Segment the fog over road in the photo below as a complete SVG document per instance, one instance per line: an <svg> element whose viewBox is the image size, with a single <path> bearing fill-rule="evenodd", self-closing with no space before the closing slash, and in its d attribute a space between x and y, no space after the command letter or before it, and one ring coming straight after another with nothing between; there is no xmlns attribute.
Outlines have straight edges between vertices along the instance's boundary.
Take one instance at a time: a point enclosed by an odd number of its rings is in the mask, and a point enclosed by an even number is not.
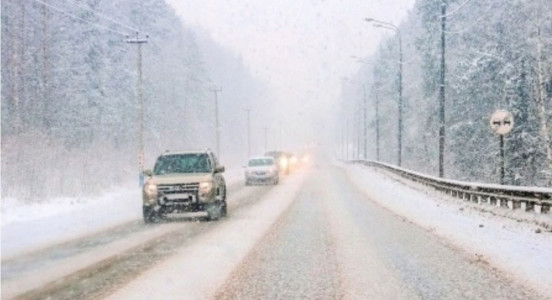
<svg viewBox="0 0 552 300"><path fill-rule="evenodd" d="M2 262L2 298L39 299L49 297L56 299L92 298L129 299L195 299L199 298L236 299L461 299L544 299L542 295L521 285L517 279L498 270L485 261L441 239L432 233L378 205L359 190L343 167L319 163L283 178L280 185L247 187L240 181L229 189L229 216L217 222L196 222L189 218L179 218L173 221L148 226L136 221L107 232L50 248L43 251Z"/></svg>

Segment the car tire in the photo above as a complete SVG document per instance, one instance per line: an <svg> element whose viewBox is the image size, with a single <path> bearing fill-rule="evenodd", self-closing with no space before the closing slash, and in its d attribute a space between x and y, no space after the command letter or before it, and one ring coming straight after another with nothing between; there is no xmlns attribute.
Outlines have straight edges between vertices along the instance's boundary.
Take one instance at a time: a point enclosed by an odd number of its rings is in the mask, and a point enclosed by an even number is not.
<svg viewBox="0 0 552 300"><path fill-rule="evenodd" d="M227 190L225 185L224 190L224 194L222 198L221 207L221 215L222 217L226 217L227 215Z"/></svg>
<svg viewBox="0 0 552 300"><path fill-rule="evenodd" d="M221 217L226 217L227 215L227 203L225 199L221 204Z"/></svg>
<svg viewBox="0 0 552 300"><path fill-rule="evenodd" d="M217 202L216 201L215 203L208 205L206 209L207 215L208 213L207 219L210 221L217 221L222 216L223 208L221 203Z"/></svg>
<svg viewBox="0 0 552 300"><path fill-rule="evenodd" d="M279 178L277 178L273 180L273 185L278 185L279 181Z"/></svg>
<svg viewBox="0 0 552 300"><path fill-rule="evenodd" d="M155 223L159 222L159 218L160 219L158 214L154 209L153 207L149 206L143 206L143 218L145 223L147 224L151 223Z"/></svg>

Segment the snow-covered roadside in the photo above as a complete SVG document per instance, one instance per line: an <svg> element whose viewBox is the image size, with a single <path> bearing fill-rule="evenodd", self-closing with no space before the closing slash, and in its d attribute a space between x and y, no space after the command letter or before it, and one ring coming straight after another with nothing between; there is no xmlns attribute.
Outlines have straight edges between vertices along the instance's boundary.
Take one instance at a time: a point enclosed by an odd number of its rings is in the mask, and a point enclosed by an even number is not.
<svg viewBox="0 0 552 300"><path fill-rule="evenodd" d="M488 262L492 265L510 274L525 285L532 287L552 298L552 232L535 233L535 224L523 222L490 214L484 214L456 199L452 201L449 197L421 187L413 188L392 179L381 172L359 165L341 165L346 171L350 179L372 200L460 247L473 254L475 260Z"/></svg>
<svg viewBox="0 0 552 300"><path fill-rule="evenodd" d="M277 219L296 198L307 175L308 171L300 171L285 178L283 184L276 186L260 201L235 213L229 218L225 219L218 229L201 236L189 246L184 248L168 259L143 273L137 278L107 298L110 299L210 299L227 277L266 233Z"/></svg>
<svg viewBox="0 0 552 300"><path fill-rule="evenodd" d="M59 198L37 204L23 204L14 199L2 199L1 208L1 254L2 260L77 238L106 230L130 221L142 219L141 195L139 188L131 183L123 187L113 190L96 197L64 198ZM229 169L224 175L228 186L237 183L244 177L242 168Z"/></svg>

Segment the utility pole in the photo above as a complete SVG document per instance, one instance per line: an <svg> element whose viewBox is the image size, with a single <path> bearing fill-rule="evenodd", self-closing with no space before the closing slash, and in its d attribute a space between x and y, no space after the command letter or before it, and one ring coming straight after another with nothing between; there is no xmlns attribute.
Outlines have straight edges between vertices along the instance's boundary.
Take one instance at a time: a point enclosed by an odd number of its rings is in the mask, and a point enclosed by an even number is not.
<svg viewBox="0 0 552 300"><path fill-rule="evenodd" d="M376 161L380 162L380 132L379 113L379 98L377 93L376 91L375 99L375 103L376 123Z"/></svg>
<svg viewBox="0 0 552 300"><path fill-rule="evenodd" d="M340 125L340 141L341 159L343 160L345 156L344 153L345 145L344 147L345 141L345 124L344 126L345 121L342 121Z"/></svg>
<svg viewBox="0 0 552 300"><path fill-rule="evenodd" d="M364 157L363 157L366 161L367 157L367 105L366 88L364 84L363 86L363 128L364 134L363 141L363 151Z"/></svg>
<svg viewBox="0 0 552 300"><path fill-rule="evenodd" d="M403 104L402 87L403 89L402 82L403 59L402 46L402 38L399 29L397 28L398 35L399 41L399 53L400 57L399 62L399 104L398 106L399 110L398 124L399 128L398 141L398 166L401 167L402 163L402 145L403 123Z"/></svg>
<svg viewBox="0 0 552 300"><path fill-rule="evenodd" d="M446 69L445 61L445 49L446 43L445 39L446 21L446 9L447 7L446 0L442 0L441 5L441 56L440 77L439 104L440 102L439 117L439 177L444 178L444 159L445 137L445 67Z"/></svg>
<svg viewBox="0 0 552 300"><path fill-rule="evenodd" d="M282 125L282 121L279 121L279 146L280 150L283 150L283 138Z"/></svg>
<svg viewBox="0 0 552 300"><path fill-rule="evenodd" d="M356 136L357 142L357 151L356 160L359 160L360 158L361 146L361 138L362 132L361 127L362 109L359 109L357 113L357 127L357 132ZM359 105L360 107L360 102Z"/></svg>
<svg viewBox="0 0 552 300"><path fill-rule="evenodd" d="M264 127L263 130L264 128L264 145L265 153L268 152L267 143L268 127Z"/></svg>
<svg viewBox="0 0 552 300"><path fill-rule="evenodd" d="M346 161L350 160L349 159L349 121L346 121L346 152Z"/></svg>
<svg viewBox="0 0 552 300"><path fill-rule="evenodd" d="M216 147L217 151L216 153L220 160L220 130L219 123L218 104L218 93L222 91L222 88L219 88L215 87L210 89L210 91L214 93L215 105L215 119L216 125L215 123L216 129Z"/></svg>
<svg viewBox="0 0 552 300"><path fill-rule="evenodd" d="M247 111L247 135L248 153L248 158L252 157L251 156L251 147L250 130L250 110L252 110L248 108L249 109L245 109L246 113Z"/></svg>
<svg viewBox="0 0 552 300"><path fill-rule="evenodd" d="M137 44L137 73L138 71L136 86L137 93L138 99L138 112L137 116L138 130L138 157L139 179L139 183L142 187L144 183L144 131L144 115L143 108L142 73L142 44L147 43L148 34L144 38L140 38L140 33L136 31L136 37L134 38L127 37L127 43L133 44Z"/></svg>

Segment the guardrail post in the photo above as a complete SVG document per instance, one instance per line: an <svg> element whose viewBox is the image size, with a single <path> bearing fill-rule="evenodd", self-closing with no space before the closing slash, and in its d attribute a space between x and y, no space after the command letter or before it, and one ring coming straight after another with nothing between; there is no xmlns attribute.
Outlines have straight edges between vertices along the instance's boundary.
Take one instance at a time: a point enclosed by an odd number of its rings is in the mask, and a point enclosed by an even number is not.
<svg viewBox="0 0 552 300"><path fill-rule="evenodd" d="M520 206L521 210L523 211L527 211L527 202L525 201L521 201Z"/></svg>
<svg viewBox="0 0 552 300"><path fill-rule="evenodd" d="M496 200L496 205L497 207L501 207L501 199L497 197Z"/></svg>
<svg viewBox="0 0 552 300"><path fill-rule="evenodd" d="M534 206L534 210L537 214L541 214L542 212L542 205L540 204L535 203Z"/></svg>
<svg viewBox="0 0 552 300"><path fill-rule="evenodd" d="M514 208L514 204L513 200L508 200L507 204L508 204L509 209L513 210Z"/></svg>

